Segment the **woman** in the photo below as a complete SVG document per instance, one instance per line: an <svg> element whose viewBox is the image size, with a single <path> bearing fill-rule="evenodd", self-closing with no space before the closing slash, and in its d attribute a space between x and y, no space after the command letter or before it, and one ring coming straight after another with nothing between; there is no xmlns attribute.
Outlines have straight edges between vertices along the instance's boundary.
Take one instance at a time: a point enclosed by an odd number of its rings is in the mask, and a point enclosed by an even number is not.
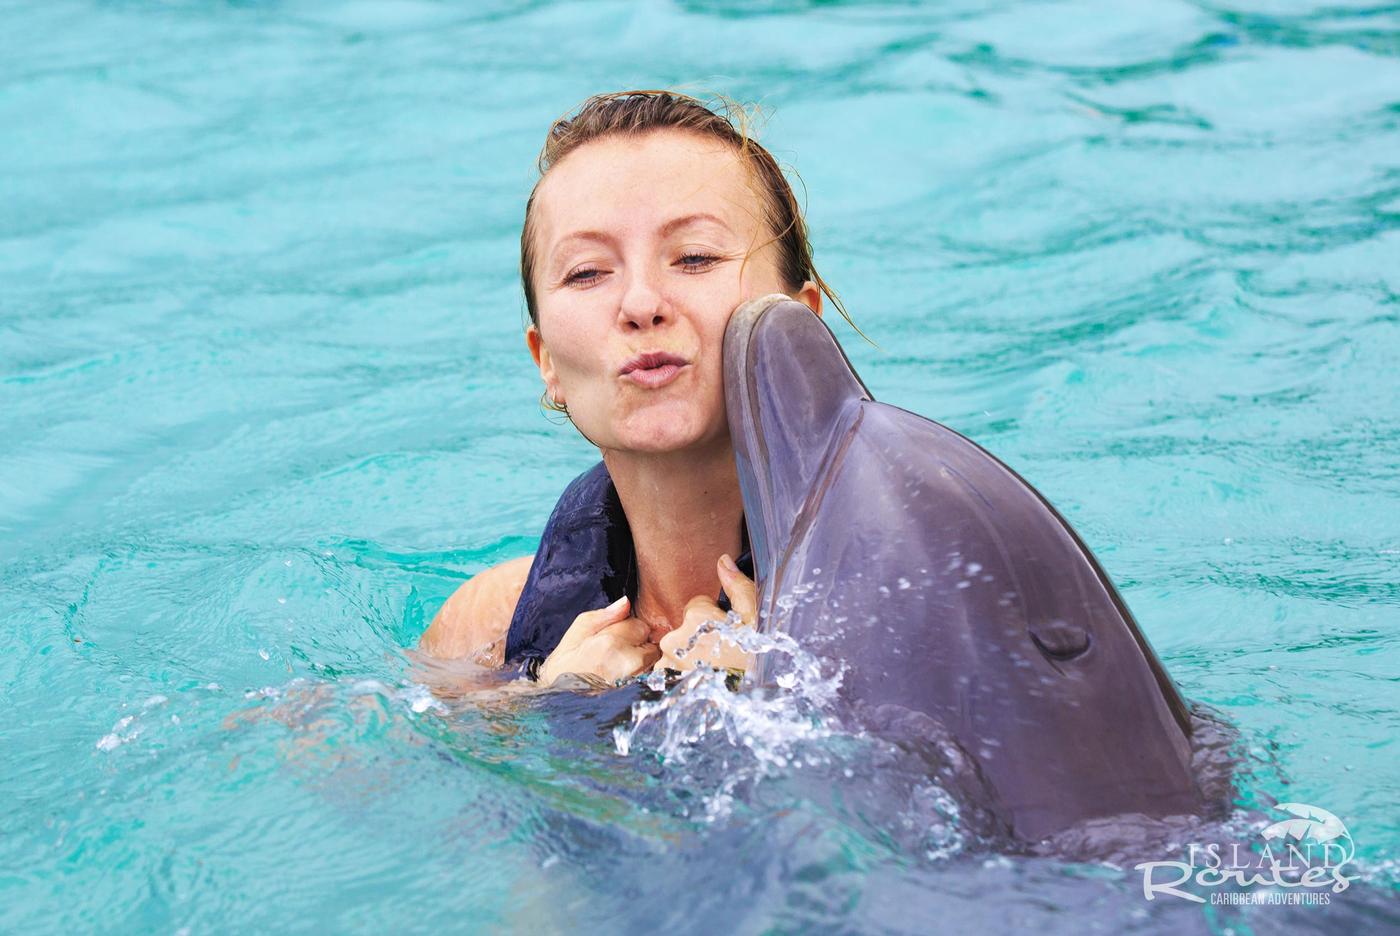
<svg viewBox="0 0 1400 936"><path fill-rule="evenodd" d="M541 176L528 200L521 244L523 285L530 319L525 338L545 385L544 397L602 453L603 465L571 485L546 530L540 553L502 563L475 576L450 597L421 639L421 649L438 658L470 657L488 666L530 661L528 671L546 686L568 673L596 684L610 683L656 668L687 669L699 658L723 667L746 666L742 652L706 633L679 659L702 622L725 616L714 596L721 587L747 625L755 620L754 584L734 560L745 548L742 503L724 403L722 339L730 314L745 300L785 292L821 315L824 292L845 315L838 299L815 271L803 219L790 187L771 155L740 127L694 98L666 91L631 91L591 97L574 116L554 123L539 161ZM617 505L616 532L599 549L622 543L629 575L576 593L618 596L611 604L574 608L550 630L525 620L557 577L538 567L539 556L550 554L564 508L580 498Z"/></svg>

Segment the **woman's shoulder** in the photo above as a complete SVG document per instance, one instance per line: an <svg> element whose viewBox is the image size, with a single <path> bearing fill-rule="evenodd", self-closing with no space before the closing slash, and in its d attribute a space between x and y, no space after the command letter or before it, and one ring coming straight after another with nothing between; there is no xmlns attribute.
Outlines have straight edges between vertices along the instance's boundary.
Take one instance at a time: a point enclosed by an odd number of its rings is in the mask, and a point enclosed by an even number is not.
<svg viewBox="0 0 1400 936"><path fill-rule="evenodd" d="M483 665L500 666L504 663L505 641L514 612L534 559L533 554L502 562L479 573L464 583L449 597L419 641L419 649L439 659L472 658Z"/></svg>

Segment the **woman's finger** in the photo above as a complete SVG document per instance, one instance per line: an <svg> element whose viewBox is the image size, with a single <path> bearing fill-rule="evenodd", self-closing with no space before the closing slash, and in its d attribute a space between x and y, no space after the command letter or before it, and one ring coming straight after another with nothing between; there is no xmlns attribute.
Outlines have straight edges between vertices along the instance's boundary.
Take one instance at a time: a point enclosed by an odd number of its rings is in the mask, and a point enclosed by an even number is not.
<svg viewBox="0 0 1400 936"><path fill-rule="evenodd" d="M703 621L712 621L721 622L726 619L726 615L713 598L708 595L697 595L688 601L682 612L682 623L679 629L688 627L692 633Z"/></svg>
<svg viewBox="0 0 1400 936"><path fill-rule="evenodd" d="M621 643L631 646L639 645L646 642L650 632L650 627L646 622L634 617L629 617L608 625L599 633L606 633L618 639Z"/></svg>
<svg viewBox="0 0 1400 936"><path fill-rule="evenodd" d="M726 553L721 556L718 565L721 582L732 609L748 624L752 625L756 623L757 611L757 591L755 582L743 573Z"/></svg>
<svg viewBox="0 0 1400 936"><path fill-rule="evenodd" d="M629 601L626 594L607 607L581 613L576 618L567 635L581 638L591 636L620 621L625 620L628 615ZM576 629L578 634L572 634Z"/></svg>
<svg viewBox="0 0 1400 936"><path fill-rule="evenodd" d="M709 619L723 619L723 615L709 599L697 598L687 604L681 624L673 630L665 634L658 643L664 653L671 655L679 648L685 647L698 630L701 623ZM709 608L704 607L708 604Z"/></svg>
<svg viewBox="0 0 1400 936"><path fill-rule="evenodd" d="M611 655L607 675L614 681L628 678L646 672L652 665L660 653L652 644L643 644L638 646L630 646L616 649Z"/></svg>
<svg viewBox="0 0 1400 936"><path fill-rule="evenodd" d="M667 656L672 656L676 647L684 645L684 640L688 640L688 634L684 639L680 636L685 629L684 624L681 627L669 632L662 637L658 644L659 649Z"/></svg>

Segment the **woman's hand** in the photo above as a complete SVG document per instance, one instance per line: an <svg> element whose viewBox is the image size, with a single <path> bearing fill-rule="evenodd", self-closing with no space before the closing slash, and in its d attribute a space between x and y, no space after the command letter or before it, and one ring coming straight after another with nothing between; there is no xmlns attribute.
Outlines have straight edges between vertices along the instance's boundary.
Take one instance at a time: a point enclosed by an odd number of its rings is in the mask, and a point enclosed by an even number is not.
<svg viewBox="0 0 1400 936"><path fill-rule="evenodd" d="M610 683L645 672L661 656L661 650L648 640L649 626L639 619L629 616L630 604L626 595L606 608L580 613L554 650L539 667L538 678L541 685L550 686L563 674L569 673Z"/></svg>
<svg viewBox="0 0 1400 936"><path fill-rule="evenodd" d="M685 672L702 662L719 669L734 669L749 670L754 657L713 631L701 634L680 660L675 657L676 650L686 648L705 621L725 621L726 615L709 596L697 596L687 603L681 624L662 638L659 645L661 657L653 666L654 670L670 669ZM728 555L723 555L717 564L720 580L732 608L742 619L745 625L752 627L756 621L757 599L755 582L741 572Z"/></svg>

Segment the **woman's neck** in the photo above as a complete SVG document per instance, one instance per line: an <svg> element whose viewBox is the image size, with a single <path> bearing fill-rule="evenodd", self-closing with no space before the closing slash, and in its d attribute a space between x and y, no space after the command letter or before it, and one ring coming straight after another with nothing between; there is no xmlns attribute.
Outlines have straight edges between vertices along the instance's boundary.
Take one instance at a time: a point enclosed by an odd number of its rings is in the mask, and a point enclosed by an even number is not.
<svg viewBox="0 0 1400 936"><path fill-rule="evenodd" d="M638 597L632 613L652 626L653 639L680 624L686 603L697 595L716 596L721 588L715 566L724 552L737 559L741 548L742 501L732 447L727 439L710 451L689 450L656 455L608 451L603 458L617 491L632 534L638 573Z"/></svg>

